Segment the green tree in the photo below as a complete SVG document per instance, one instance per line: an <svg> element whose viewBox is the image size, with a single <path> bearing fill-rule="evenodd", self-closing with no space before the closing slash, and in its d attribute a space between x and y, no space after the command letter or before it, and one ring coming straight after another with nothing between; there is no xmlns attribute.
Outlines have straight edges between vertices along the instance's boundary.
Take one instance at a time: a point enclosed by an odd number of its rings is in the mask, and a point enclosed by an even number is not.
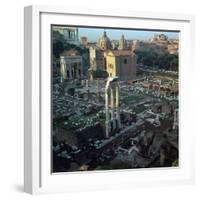
<svg viewBox="0 0 200 200"><path fill-rule="evenodd" d="M53 43L53 55L57 58L59 58L60 55L64 50L63 42L59 41L60 40L55 40Z"/></svg>
<svg viewBox="0 0 200 200"><path fill-rule="evenodd" d="M141 64L146 65L153 68L154 67L156 66L157 67L160 69L171 70L177 71L178 69L178 55L171 54L167 53L163 54L160 54L152 50L150 51L136 51L136 53L138 57L137 61L139 62L137 63L143 63Z"/></svg>

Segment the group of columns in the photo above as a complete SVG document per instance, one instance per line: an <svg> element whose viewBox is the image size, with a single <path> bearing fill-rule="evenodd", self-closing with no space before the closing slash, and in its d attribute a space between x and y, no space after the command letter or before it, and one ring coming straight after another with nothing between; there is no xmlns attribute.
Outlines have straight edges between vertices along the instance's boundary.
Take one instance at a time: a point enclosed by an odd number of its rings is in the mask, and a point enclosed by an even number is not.
<svg viewBox="0 0 200 200"><path fill-rule="evenodd" d="M108 87L106 87L105 91L105 95L106 113L106 137L109 138L111 132L116 130L120 128L121 128L120 114L119 105L119 85L118 83L114 83L113 85L111 84L110 83Z"/></svg>
<svg viewBox="0 0 200 200"><path fill-rule="evenodd" d="M73 30L69 29L65 29L64 32L66 33L64 33L66 38L65 39L74 41L78 41L78 28L77 28Z"/></svg>
<svg viewBox="0 0 200 200"><path fill-rule="evenodd" d="M65 63L61 63L61 77L62 81L64 79L68 79L81 78L82 76L82 70L78 67L75 68L74 66L73 68L71 64L68 64L68 67Z"/></svg>

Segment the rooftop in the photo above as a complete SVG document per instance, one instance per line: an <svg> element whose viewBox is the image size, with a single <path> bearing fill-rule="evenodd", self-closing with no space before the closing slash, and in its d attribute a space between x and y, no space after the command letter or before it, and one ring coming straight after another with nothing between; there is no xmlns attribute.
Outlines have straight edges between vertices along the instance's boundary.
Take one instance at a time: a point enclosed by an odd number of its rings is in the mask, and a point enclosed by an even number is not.
<svg viewBox="0 0 200 200"><path fill-rule="evenodd" d="M80 56L80 54L77 50L73 49L69 49L71 50L65 51L60 55L63 56Z"/></svg>
<svg viewBox="0 0 200 200"><path fill-rule="evenodd" d="M122 56L130 56L135 55L135 53L129 50L110 50L107 55Z"/></svg>

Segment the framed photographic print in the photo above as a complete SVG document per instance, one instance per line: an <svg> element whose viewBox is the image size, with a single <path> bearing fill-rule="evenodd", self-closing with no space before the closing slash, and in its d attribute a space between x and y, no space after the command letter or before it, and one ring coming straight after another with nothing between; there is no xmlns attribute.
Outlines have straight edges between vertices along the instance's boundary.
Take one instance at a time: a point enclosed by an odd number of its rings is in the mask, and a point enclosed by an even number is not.
<svg viewBox="0 0 200 200"><path fill-rule="evenodd" d="M192 183L194 178L194 144L194 137L189 127L192 117L190 96L193 64L192 56L194 19L189 15L154 13L144 13L129 11L109 11L74 9L46 6L31 6L25 8L25 155L25 191L29 193L39 193L81 191L100 189L108 189L129 188L150 185L166 185Z"/></svg>

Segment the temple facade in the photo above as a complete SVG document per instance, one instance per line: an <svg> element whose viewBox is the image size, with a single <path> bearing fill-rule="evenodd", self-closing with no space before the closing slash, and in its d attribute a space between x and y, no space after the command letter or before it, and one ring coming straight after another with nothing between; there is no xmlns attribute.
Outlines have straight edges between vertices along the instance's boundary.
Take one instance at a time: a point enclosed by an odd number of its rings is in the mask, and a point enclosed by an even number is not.
<svg viewBox="0 0 200 200"><path fill-rule="evenodd" d="M68 43L78 45L80 45L78 33L78 28L72 27L66 27L68 28L64 28L63 33L64 33L64 37L67 42Z"/></svg>
<svg viewBox="0 0 200 200"><path fill-rule="evenodd" d="M82 56L79 55L77 51L75 51L71 50L73 51L68 51L63 53L60 57L60 65L61 81L73 79L79 79L83 77L83 69L82 60Z"/></svg>
<svg viewBox="0 0 200 200"><path fill-rule="evenodd" d="M55 31L57 31L63 35L66 42L71 44L80 45L78 30L78 28L76 27L70 27L58 26L54 26L53 29Z"/></svg>

